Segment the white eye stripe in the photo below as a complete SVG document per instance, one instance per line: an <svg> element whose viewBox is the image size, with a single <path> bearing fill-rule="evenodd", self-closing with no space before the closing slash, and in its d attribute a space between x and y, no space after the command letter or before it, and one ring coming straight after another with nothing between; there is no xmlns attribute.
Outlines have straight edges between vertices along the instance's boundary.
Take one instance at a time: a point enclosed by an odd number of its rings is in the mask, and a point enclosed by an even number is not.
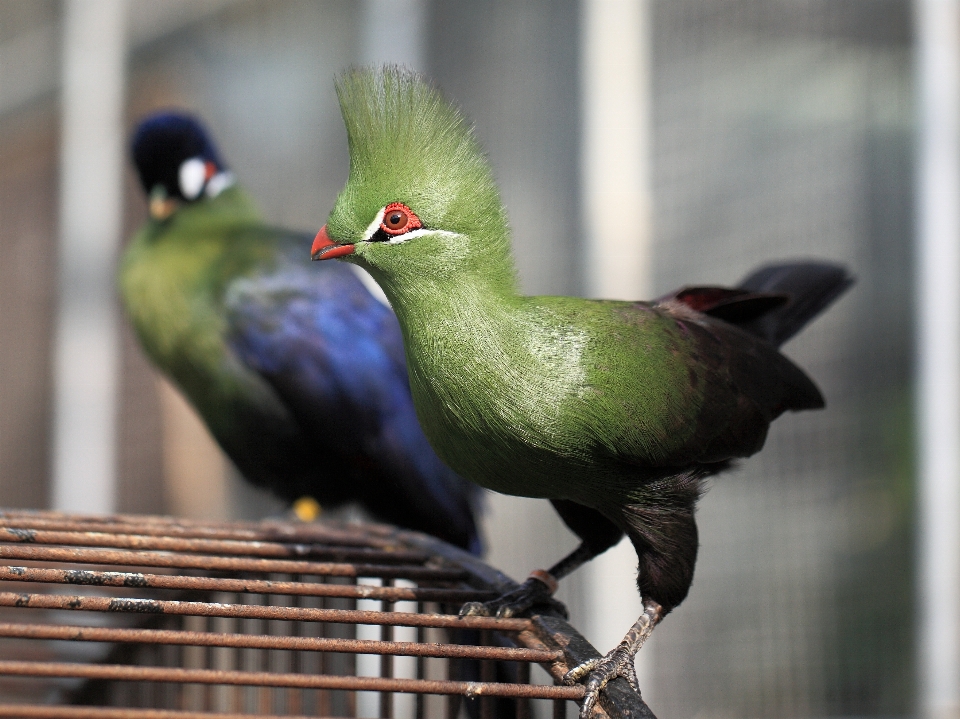
<svg viewBox="0 0 960 719"><path fill-rule="evenodd" d="M393 236L388 240L384 241L383 244L387 244L394 245L403 243L414 238L433 233L433 231L425 228L421 228L399 235Z"/></svg>
<svg viewBox="0 0 960 719"><path fill-rule="evenodd" d="M433 230L421 227L421 228L405 233L389 237L390 239L380 242L380 244L397 245L428 234L432 234L451 237L457 236L457 233L440 230ZM366 242L371 240L373 236L381 227L385 214L385 207L380 209L374 219L367 228L362 241Z"/></svg>
<svg viewBox="0 0 960 719"><path fill-rule="evenodd" d="M425 228L421 228L416 230L400 235L394 237L389 240L385 241L379 244L387 244L394 245L403 243L421 236L430 235L449 237L461 237L458 233L442 230L433 230Z"/></svg>

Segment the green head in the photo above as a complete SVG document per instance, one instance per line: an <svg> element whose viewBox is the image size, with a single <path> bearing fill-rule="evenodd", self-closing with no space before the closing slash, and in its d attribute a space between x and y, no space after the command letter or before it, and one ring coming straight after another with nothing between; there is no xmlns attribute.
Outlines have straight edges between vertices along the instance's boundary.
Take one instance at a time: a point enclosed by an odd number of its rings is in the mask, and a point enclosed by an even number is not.
<svg viewBox="0 0 960 719"><path fill-rule="evenodd" d="M352 71L337 81L337 91L347 131L350 155L350 176L314 246L313 259L345 257L369 270L385 288L424 281L479 273L515 287L506 217L490 168L471 129L459 111L417 75L394 66L381 69Z"/></svg>

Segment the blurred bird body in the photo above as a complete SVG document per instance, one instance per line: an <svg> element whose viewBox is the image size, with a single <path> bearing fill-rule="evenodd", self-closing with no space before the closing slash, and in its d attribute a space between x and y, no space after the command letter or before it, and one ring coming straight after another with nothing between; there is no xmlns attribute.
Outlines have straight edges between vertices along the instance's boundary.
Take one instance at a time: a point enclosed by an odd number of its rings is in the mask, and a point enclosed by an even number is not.
<svg viewBox="0 0 960 719"><path fill-rule="evenodd" d="M213 436L246 479L289 500L308 494L327 507L357 501L380 520L427 532L476 551L479 545L474 515L478 491L447 468L431 449L416 420L406 374L400 330L393 312L374 297L353 269L346 266L319 267L308 262L309 236L266 226L248 195L234 184L207 196L180 202L172 214L148 221L133 239L121 262L119 282L124 304L147 354L180 388L205 420ZM344 421L359 430L319 455L312 448Z"/></svg>
<svg viewBox="0 0 960 719"><path fill-rule="evenodd" d="M337 84L351 151L351 176L313 246L313 258L342 257L369 270L386 293L400 320L418 418L438 454L463 476L500 493L549 498L567 524L584 540L578 550L510 595L490 603L465 607L467 613L514 613L545 599L553 582L629 534L639 557L638 585L645 611L620 646L600 663L572 670L570 680L589 677L585 717L606 680L621 674L636 687L632 658L655 624L684 599L691 585L698 544L693 510L704 478L761 449L770 422L785 411L819 408L824 402L813 381L776 349L845 289L851 280L842 268L821 263L796 263L763 269L736 288L686 288L654 302L597 301L566 297L525 297L519 293L505 213L487 163L464 119L434 89L402 70L350 73Z"/></svg>

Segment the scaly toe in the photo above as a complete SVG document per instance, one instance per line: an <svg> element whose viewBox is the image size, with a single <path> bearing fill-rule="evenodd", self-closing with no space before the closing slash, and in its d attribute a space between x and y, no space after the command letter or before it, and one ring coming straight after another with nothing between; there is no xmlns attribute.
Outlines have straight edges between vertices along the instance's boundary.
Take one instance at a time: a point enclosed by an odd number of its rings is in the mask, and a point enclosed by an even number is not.
<svg viewBox="0 0 960 719"><path fill-rule="evenodd" d="M490 612L485 603L484 603L474 601L465 603L461 608L458 615L462 617L471 616L490 616Z"/></svg>
<svg viewBox="0 0 960 719"><path fill-rule="evenodd" d="M580 719L589 719L602 689L612 680L618 677L623 677L635 691L640 692L633 662L633 657L625 646L621 645L603 657L591 659L568 671L563 680L567 684L574 684L586 680L584 684L586 690L580 712Z"/></svg>
<svg viewBox="0 0 960 719"><path fill-rule="evenodd" d="M539 581L528 579L525 583L516 589L488 602L469 602L463 605L459 612L460 616L495 616L501 618L506 618L518 616L535 606L547 606L558 612L566 618L567 611L565 606L550 596L545 586Z"/></svg>
<svg viewBox="0 0 960 719"><path fill-rule="evenodd" d="M579 682L603 660L600 658L595 658L586 661L570 670L565 674L562 681L569 686Z"/></svg>

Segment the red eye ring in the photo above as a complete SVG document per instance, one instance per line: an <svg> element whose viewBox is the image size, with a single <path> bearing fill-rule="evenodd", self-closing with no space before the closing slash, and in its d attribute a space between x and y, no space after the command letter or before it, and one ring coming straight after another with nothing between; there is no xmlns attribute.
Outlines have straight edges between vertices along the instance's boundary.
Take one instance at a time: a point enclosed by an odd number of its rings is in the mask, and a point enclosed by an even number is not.
<svg viewBox="0 0 960 719"><path fill-rule="evenodd" d="M422 227L422 223L415 213L403 203L395 202L387 205L384 209L383 219L381 223L381 229L388 234L394 236L400 235Z"/></svg>

